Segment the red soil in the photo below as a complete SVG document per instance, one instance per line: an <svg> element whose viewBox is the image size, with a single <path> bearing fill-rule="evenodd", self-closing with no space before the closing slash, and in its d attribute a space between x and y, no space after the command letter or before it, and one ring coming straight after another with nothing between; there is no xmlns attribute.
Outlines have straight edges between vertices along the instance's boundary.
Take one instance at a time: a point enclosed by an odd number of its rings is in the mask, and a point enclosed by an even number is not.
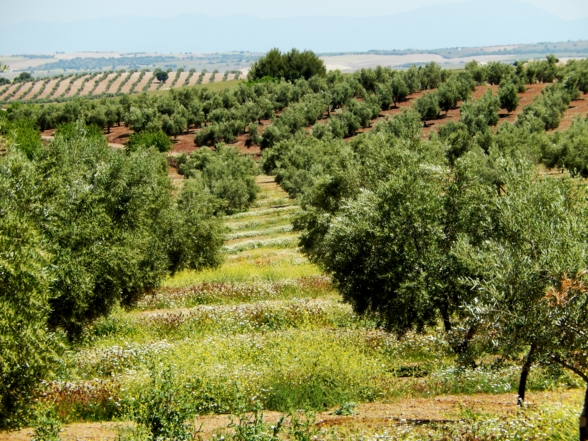
<svg viewBox="0 0 588 441"><path fill-rule="evenodd" d="M194 145L194 134L201 129L190 128L187 132L172 140L174 144L169 156L178 156L183 153L188 155L199 148ZM517 110L511 114L501 111L499 124L509 121L514 122L518 113L527 105L532 102L534 97L547 85L544 84L528 85L526 92L519 94L521 101ZM578 115L586 116L588 112L588 99L585 94L580 100L572 102L565 114L558 131L569 127L574 117ZM459 121L459 107L442 114L438 120L427 121L427 126L423 130L424 137L428 137L430 131L436 129L450 121ZM111 128L110 134L105 132L105 136L110 144L121 146L126 143L132 131L124 126ZM422 96L424 92L419 92L408 97L408 100L402 103L396 108L381 112L379 117L372 121L372 127L379 122L389 116L393 116L401 112L403 108L409 108L414 100ZM258 146L246 147L247 134L238 136L236 142L229 144L238 147L240 151L258 160L261 156L261 150ZM479 86L473 94L476 99L480 97L490 88L496 93L498 86ZM264 128L272 122L265 119L260 127L261 134ZM54 131L50 130L42 133L43 136L52 136ZM368 132L371 128L359 129L359 133ZM325 116L319 123L327 123L329 119ZM312 129L308 126L307 130Z"/></svg>
<svg viewBox="0 0 588 441"><path fill-rule="evenodd" d="M534 98L549 84L534 84L532 85L527 85L527 90L523 93L519 93L520 101L519 106L513 113L509 114L504 110L499 111L500 119L498 125L508 122L514 123L518 114L522 111L524 107L533 102ZM574 117L578 115L586 116L588 112L588 100L587 95L583 95L580 99L571 103L568 109L564 114L560 127L555 130L562 130L569 127ZM431 130L436 129L450 121L459 122L460 115L460 111L459 107L462 103L458 103L458 108L449 110L447 113L442 112L438 119L427 121L427 125L423 130L424 137L428 137ZM400 103L398 107L380 113L380 117L372 121L372 126L379 121L389 116L393 116L401 112L403 108L410 108L414 100L422 96L427 91L422 91L409 96L407 101ZM499 87L486 85L477 87L473 95L474 98L481 98L487 90L491 89L496 95ZM371 128L358 130L361 133L369 131Z"/></svg>

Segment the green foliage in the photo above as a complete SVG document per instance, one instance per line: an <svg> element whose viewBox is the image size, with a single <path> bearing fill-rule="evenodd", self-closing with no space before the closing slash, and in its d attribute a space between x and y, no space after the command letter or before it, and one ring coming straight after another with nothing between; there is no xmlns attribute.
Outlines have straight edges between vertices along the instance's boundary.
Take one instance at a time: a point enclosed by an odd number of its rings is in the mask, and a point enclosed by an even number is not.
<svg viewBox="0 0 588 441"><path fill-rule="evenodd" d="M48 376L56 362L60 347L58 339L47 331L46 322L50 313L49 302L52 296L48 288L52 277L50 263L52 258L35 218L43 200L35 189L42 184L42 179L29 161L17 152L0 162L0 428L16 428L26 422L31 401L38 389L40 381Z"/></svg>
<svg viewBox="0 0 588 441"><path fill-rule="evenodd" d="M60 441L61 423L56 413L54 408L42 406L36 411L36 426L31 441Z"/></svg>
<svg viewBox="0 0 588 441"><path fill-rule="evenodd" d="M208 188L204 186L202 180L194 179L187 179L177 200L177 206L174 216L167 225L170 242L168 253L171 268L173 272L189 269L198 269L216 267L222 262L219 252L223 244L223 234L224 230L220 221L215 215L220 205L216 199L210 196Z"/></svg>
<svg viewBox="0 0 588 441"><path fill-rule="evenodd" d="M443 77L444 75L443 69L436 62L431 62L426 64L423 68L419 67L420 84L422 89L428 90L429 89L437 89L444 79Z"/></svg>
<svg viewBox="0 0 588 441"><path fill-rule="evenodd" d="M156 78L156 79L162 83L164 83L168 80L169 76L169 73L160 69L155 69L153 73L153 74Z"/></svg>
<svg viewBox="0 0 588 441"><path fill-rule="evenodd" d="M571 98L562 84L554 84L545 88L540 95L536 97L533 103L524 107L522 112L517 117L516 124L520 126L527 126L530 130L539 131L554 129L558 127L565 111L569 105Z"/></svg>
<svg viewBox="0 0 588 441"><path fill-rule="evenodd" d="M167 135L160 131L147 131L145 132L135 133L130 136L128 141L125 146L126 146L128 152L134 152L140 149L144 148L144 149L153 147L158 151L163 153L170 151L173 144Z"/></svg>
<svg viewBox="0 0 588 441"><path fill-rule="evenodd" d="M469 280L479 294L475 302L468 302L467 308L491 351L497 351L507 358L531 347L534 358L545 363L558 363L579 373L585 381L587 367L584 359L578 355L585 347L584 335L588 321L585 307L586 293L582 283L588 263L585 242L588 231L586 207L588 201L585 186L576 180L547 178L539 179L532 164L523 161L503 162L505 195L493 198L486 208L492 221L492 229L487 232L485 241L475 246L466 236L461 240L456 251L459 260L478 274Z"/></svg>
<svg viewBox="0 0 588 441"><path fill-rule="evenodd" d="M439 107L446 112L456 107L458 102L460 99L460 95L456 81L447 81L440 86L437 92L438 99L439 103Z"/></svg>
<svg viewBox="0 0 588 441"><path fill-rule="evenodd" d="M509 81L503 81L500 85L498 92L498 96L500 101L500 107L510 113L517 109L520 100L518 94L518 89L514 83Z"/></svg>
<svg viewBox="0 0 588 441"><path fill-rule="evenodd" d="M436 119L439 115L440 111L439 102L439 98L437 93L427 92L415 101L413 105L414 110L420 114L422 121L426 123L427 120Z"/></svg>
<svg viewBox="0 0 588 441"><path fill-rule="evenodd" d="M34 159L40 152L43 147L40 135L33 120L27 119L20 119L9 124L5 129L7 132L7 141L11 148L19 151L25 155L30 160Z"/></svg>
<svg viewBox="0 0 588 441"><path fill-rule="evenodd" d="M257 166L251 157L242 154L235 148L218 145L215 151L206 147L194 152L188 157L184 156L179 159L179 172L188 178L193 178L201 181L211 194L222 201L221 207L227 214L247 209L255 201L259 188L255 182L255 177L257 173Z"/></svg>
<svg viewBox="0 0 588 441"><path fill-rule="evenodd" d="M293 82L300 78L308 79L316 75L326 75L326 69L323 62L311 51L306 51L300 52L295 49L283 54L277 49L273 49L259 59L252 65L247 78L252 81L264 78L264 77L283 78L287 81Z"/></svg>
<svg viewBox="0 0 588 441"><path fill-rule="evenodd" d="M486 72L486 81L492 85L496 85L500 84L514 73L515 69L514 67L508 64L497 62L489 62L485 68Z"/></svg>
<svg viewBox="0 0 588 441"><path fill-rule="evenodd" d="M555 133L552 138L550 145L554 147L546 158L548 165L564 167L573 175L578 175L584 177L588 177L588 120L579 118L576 118L572 123L571 127L566 131Z"/></svg>
<svg viewBox="0 0 588 441"><path fill-rule="evenodd" d="M188 397L185 391L183 394L176 384L177 381L170 370L160 366L154 366L150 373L150 383L141 393L132 407L131 418L138 425L131 439L138 439L151 441L164 440L187 441L192 439L192 430L185 422L192 413L188 403Z"/></svg>
<svg viewBox="0 0 588 441"><path fill-rule="evenodd" d="M494 95L490 89L484 94L484 96L476 100L472 100L462 103L460 110L460 121L467 126L471 134L475 134L478 132L482 132L486 131L488 127L497 125L499 119L498 112L500 108L500 100L498 96Z"/></svg>
<svg viewBox="0 0 588 441"><path fill-rule="evenodd" d="M16 83L21 83L30 81L33 79L32 75L28 72L22 72L12 81Z"/></svg>
<svg viewBox="0 0 588 441"><path fill-rule="evenodd" d="M475 143L466 125L462 123L450 121L439 128L439 136L440 140L446 143L449 147L446 153L446 156L450 164L454 165L456 160L461 157L466 153L474 148Z"/></svg>

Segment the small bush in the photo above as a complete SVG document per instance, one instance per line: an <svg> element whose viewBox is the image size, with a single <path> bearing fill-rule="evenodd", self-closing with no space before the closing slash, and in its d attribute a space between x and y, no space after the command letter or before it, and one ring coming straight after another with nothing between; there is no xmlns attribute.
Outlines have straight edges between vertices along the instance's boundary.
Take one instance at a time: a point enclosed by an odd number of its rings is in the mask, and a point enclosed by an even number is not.
<svg viewBox="0 0 588 441"><path fill-rule="evenodd" d="M167 135L161 131L150 130L145 132L131 134L126 146L128 152L133 152L141 148L147 148L154 147L160 152L167 152L171 150L173 144Z"/></svg>

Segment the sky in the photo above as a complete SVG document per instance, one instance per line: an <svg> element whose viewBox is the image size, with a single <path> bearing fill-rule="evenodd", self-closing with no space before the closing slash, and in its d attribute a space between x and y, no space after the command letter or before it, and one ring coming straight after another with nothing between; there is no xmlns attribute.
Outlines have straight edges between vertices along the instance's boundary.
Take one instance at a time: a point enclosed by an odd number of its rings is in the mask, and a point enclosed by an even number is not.
<svg viewBox="0 0 588 441"><path fill-rule="evenodd" d="M298 0L294 1L274 0L165 0L104 0L96 1L82 0L0 0L0 24L4 25L13 24L29 20L57 22L66 22L84 19L118 16L139 16L172 17L188 13L200 13L213 16L219 16L243 14L266 18L271 17L319 16L384 16L407 11L434 4L451 3L459 3L465 0L372 0L368 2L356 0ZM588 0L521 0L527 3L533 5L564 19L588 17Z"/></svg>

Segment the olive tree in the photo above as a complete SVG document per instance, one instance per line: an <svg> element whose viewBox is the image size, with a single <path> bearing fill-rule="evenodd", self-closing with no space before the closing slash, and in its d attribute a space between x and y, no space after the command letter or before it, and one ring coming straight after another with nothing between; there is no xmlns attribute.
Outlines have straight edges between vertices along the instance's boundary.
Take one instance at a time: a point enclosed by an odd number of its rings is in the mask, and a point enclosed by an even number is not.
<svg viewBox="0 0 588 441"><path fill-rule="evenodd" d="M248 76L249 80L257 80L265 77L282 78L288 81L293 82L300 78L308 79L316 75L326 76L326 68L322 60L316 54L311 51L305 51L301 52L295 49L283 54L277 49L273 49L256 61L251 67Z"/></svg>
<svg viewBox="0 0 588 441"><path fill-rule="evenodd" d="M422 331L427 325L442 322L452 346L464 363L468 363L468 345L476 330L463 314L462 305L475 293L460 281L472 275L453 256L453 248L461 235L467 233L482 241L488 220L486 213L481 207L496 193L493 186L479 180L476 160L451 171L445 163L442 146L433 142L422 145L419 128L413 137L410 133L412 124L406 114L406 125L392 120L383 128L351 146L359 153L316 179L302 197L304 211L295 222L295 227L301 231L301 243L304 253L334 278L345 300L351 304L356 312L375 316L388 330L401 334L411 330ZM279 164L289 161L287 156ZM334 162L323 160L326 165Z"/></svg>
<svg viewBox="0 0 588 441"><path fill-rule="evenodd" d="M257 166L251 157L243 154L233 147L228 147L221 144L214 151L206 147L192 153L189 157L185 155L179 158L179 172L188 178L199 179L204 187L214 196L219 199L219 208L229 213L240 211L248 208L255 200L260 189L254 180L257 173Z"/></svg>
<svg viewBox="0 0 588 441"><path fill-rule="evenodd" d="M462 103L460 110L460 121L466 125L471 134L474 134L485 131L489 126L495 126L499 120L498 112L500 108L500 101L498 97L492 93L492 90L488 89L484 96L476 100L470 100Z"/></svg>
<svg viewBox="0 0 588 441"><path fill-rule="evenodd" d="M457 84L455 80L449 80L441 85L438 90L437 93L440 108L446 112L446 113L450 110L455 108L460 98L460 93Z"/></svg>
<svg viewBox="0 0 588 441"><path fill-rule="evenodd" d="M0 163L0 429L15 429L26 422L30 405L42 380L46 378L57 361L60 345L54 335L47 331L46 323L50 312L49 301L52 295L49 291L51 256L43 242L42 236L34 217L35 208L40 202L35 192L35 187L41 183L42 178L23 154L9 154L9 158Z"/></svg>
<svg viewBox="0 0 588 441"><path fill-rule="evenodd" d="M414 109L420 116L425 125L427 120L436 119L439 115L440 111L438 94L435 92L426 92L419 98L415 101L413 105Z"/></svg>
<svg viewBox="0 0 588 441"><path fill-rule="evenodd" d="M517 86L511 81L504 81L499 85L498 95L500 102L500 107L506 110L509 114L516 110L519 104L520 99L517 92Z"/></svg>
<svg viewBox="0 0 588 441"><path fill-rule="evenodd" d="M504 164L504 190L500 196L494 198L486 208L492 221L492 227L485 241L475 244L468 236L463 236L455 251L461 263L480 276L471 279L471 284L478 292L475 302L469 303L465 308L484 334L490 347L507 358L518 358L524 351L519 388L519 400L524 401L527 378L533 363L557 364L578 374L588 384L588 364L584 355L588 347L585 336L588 331L588 290L585 285L588 265L588 252L585 245L588 234L588 195L582 182L570 179L540 178L531 163L519 161ZM580 424L581 440L587 440L586 413L588 406L588 393Z"/></svg>

